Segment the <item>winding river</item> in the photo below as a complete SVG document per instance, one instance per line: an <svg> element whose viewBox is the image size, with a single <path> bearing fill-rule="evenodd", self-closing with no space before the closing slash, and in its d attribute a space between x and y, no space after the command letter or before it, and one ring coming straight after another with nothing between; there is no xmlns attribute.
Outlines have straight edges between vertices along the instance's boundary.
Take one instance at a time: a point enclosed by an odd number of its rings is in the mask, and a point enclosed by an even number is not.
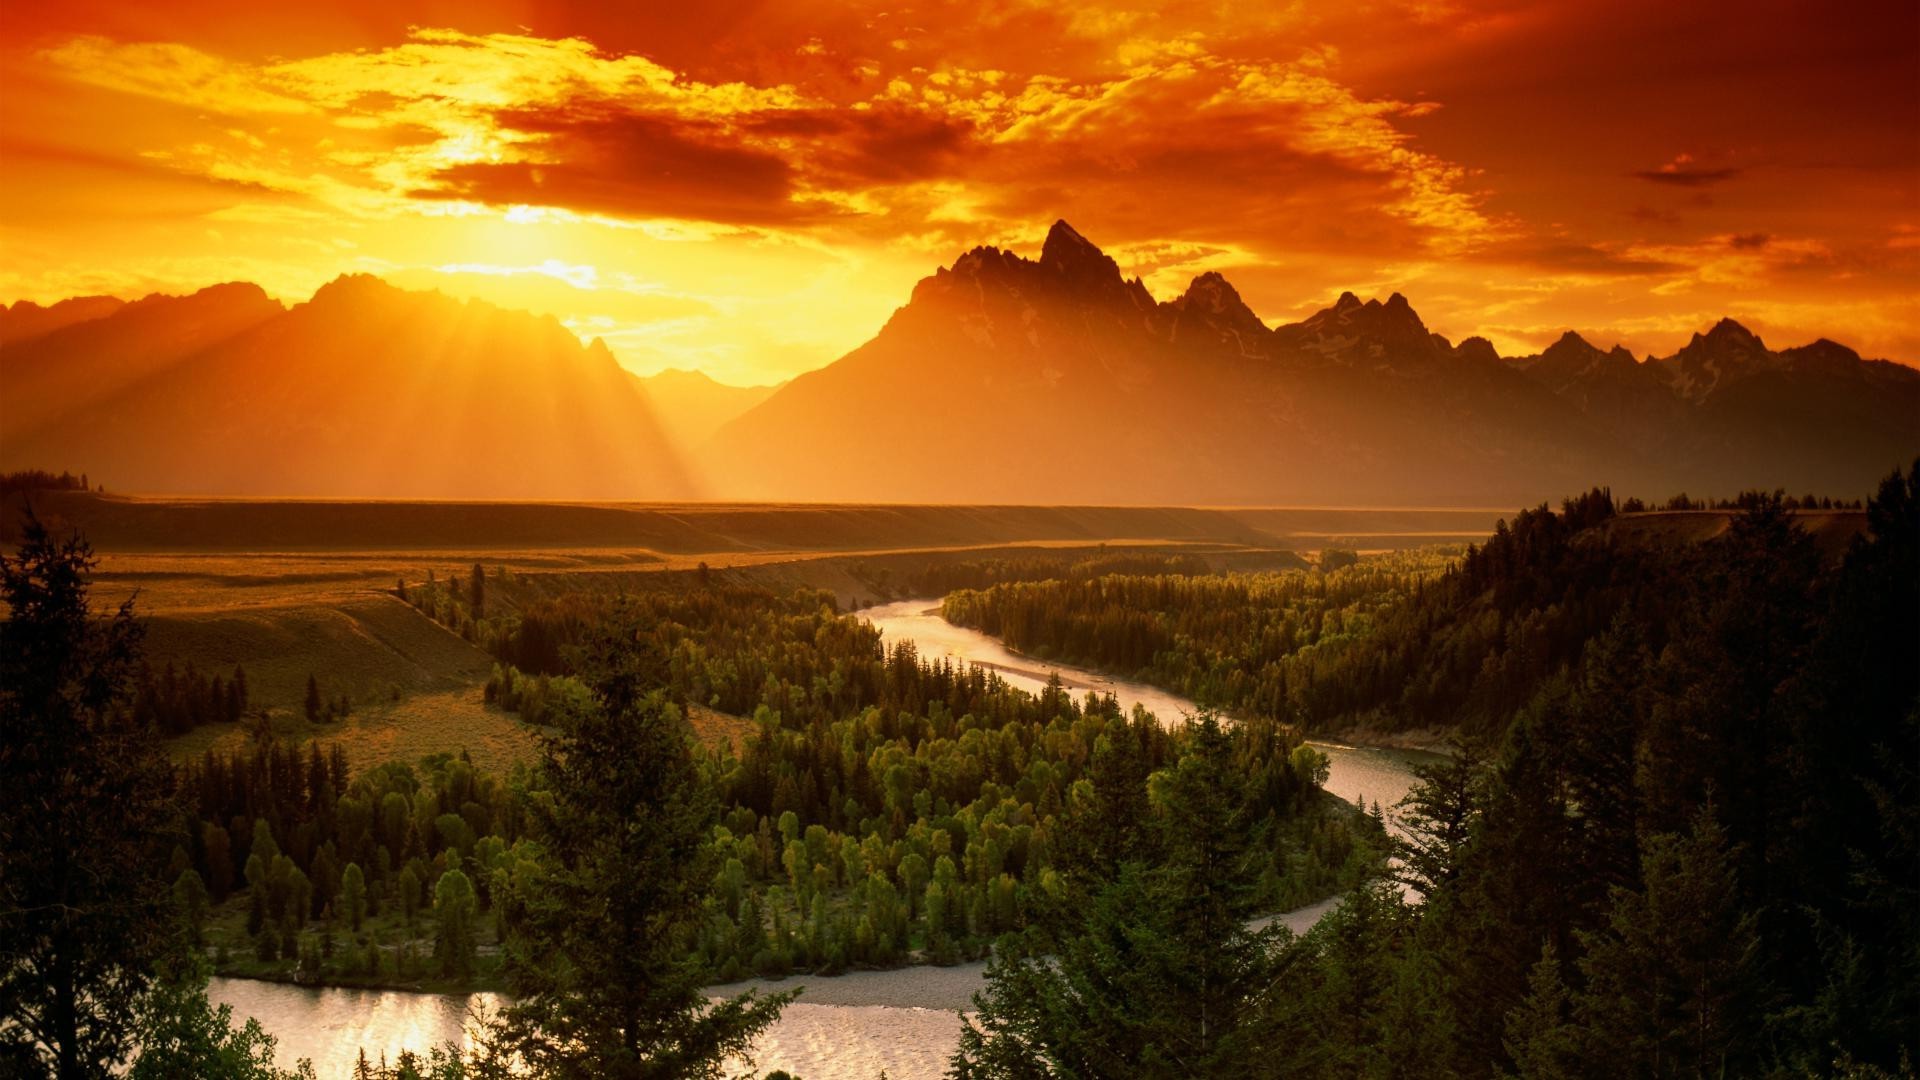
<svg viewBox="0 0 1920 1080"><path fill-rule="evenodd" d="M942 968L920 967L773 982L757 980L714 988L716 995L753 987L805 990L755 1048L759 1070L784 1069L807 1080L872 1079L882 1071L895 1080L938 1077L957 1042L959 1013L982 984L983 963ZM310 1058L320 1080L349 1077L361 1047L372 1059L453 1042L465 1044L468 1009L497 1007L497 997L309 988L246 980L214 979L209 994L216 1004L232 1004L236 1018L255 1017L278 1039L277 1056L283 1067ZM952 625L939 617L937 600L908 600L861 611L889 642L912 640L924 659L948 657L992 668L1013 685L1038 691L1055 672L1069 690L1114 694L1126 710L1137 702L1167 722L1196 709L1196 704L1158 688L1021 656L988 635ZM1415 782L1411 768L1433 754L1315 743L1331 759L1327 789L1342 798L1391 808ZM1334 906L1330 900L1279 916L1295 932L1304 931Z"/></svg>

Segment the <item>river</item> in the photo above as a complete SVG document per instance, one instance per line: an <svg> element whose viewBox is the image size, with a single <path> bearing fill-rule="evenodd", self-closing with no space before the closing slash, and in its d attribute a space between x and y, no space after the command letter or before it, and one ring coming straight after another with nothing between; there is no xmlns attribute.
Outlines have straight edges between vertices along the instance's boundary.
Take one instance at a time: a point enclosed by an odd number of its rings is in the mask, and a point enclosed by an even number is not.
<svg viewBox="0 0 1920 1080"><path fill-rule="evenodd" d="M778 982L752 981L714 989L730 994L748 987L805 990L755 1048L758 1070L784 1069L808 1080L871 1080L883 1070L894 1080L938 1077L958 1041L958 1017L982 982L983 963L941 968L924 966L823 978L799 977ZM236 1018L255 1017L278 1039L277 1056L282 1066L311 1058L320 1080L349 1077L361 1047L373 1058L465 1040L468 1009L496 1007L494 995L439 995L402 992L306 988L246 980L214 979L208 993L216 1004L232 1004ZM1038 691L1055 672L1069 690L1114 694L1126 710L1137 702L1168 723L1196 710L1195 703L1154 687L1011 653L996 638L948 623L938 615L939 600L910 600L870 608L860 613L880 630L885 642L913 641L924 659L952 658L992 668L1013 685ZM1436 757L1422 752L1353 747L1316 742L1330 762L1327 790L1350 801L1392 807L1411 789L1414 765ZM1279 917L1298 933L1308 928L1334 905L1328 900Z"/></svg>

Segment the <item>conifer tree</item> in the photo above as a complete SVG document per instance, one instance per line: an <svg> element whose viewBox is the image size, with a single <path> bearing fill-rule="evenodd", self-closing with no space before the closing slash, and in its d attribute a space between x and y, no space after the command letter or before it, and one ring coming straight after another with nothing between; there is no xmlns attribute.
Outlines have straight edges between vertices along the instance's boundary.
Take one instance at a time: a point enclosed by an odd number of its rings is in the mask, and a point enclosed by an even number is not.
<svg viewBox="0 0 1920 1080"><path fill-rule="evenodd" d="M133 1007L152 982L155 963L167 949L167 886L150 862L171 820L170 767L127 709L142 631L128 599L110 619L95 619L88 603L88 578L95 563L90 546L78 535L57 539L28 511L17 556L0 555L0 583L10 614L0 625L0 860L0 1059L68 1080L101 1075L125 1061L133 1040Z"/></svg>
<svg viewBox="0 0 1920 1080"><path fill-rule="evenodd" d="M523 928L509 943L508 973L517 998L489 1035L489 1054L517 1057L541 1075L570 1078L682 1076L718 1077L727 1058L746 1052L792 995L745 995L709 1002L700 972L690 953L716 867L709 834L717 809L694 767L685 719L653 686L659 663L639 654L631 627L612 626L590 645L586 658L594 689L594 707L572 716L544 744L541 767L555 796L541 823L552 843L544 887L528 898Z"/></svg>

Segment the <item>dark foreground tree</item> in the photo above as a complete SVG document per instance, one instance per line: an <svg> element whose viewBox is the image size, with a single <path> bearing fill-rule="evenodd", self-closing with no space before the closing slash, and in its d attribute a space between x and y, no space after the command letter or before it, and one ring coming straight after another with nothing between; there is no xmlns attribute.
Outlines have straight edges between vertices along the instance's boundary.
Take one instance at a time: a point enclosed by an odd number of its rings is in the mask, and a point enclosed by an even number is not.
<svg viewBox="0 0 1920 1080"><path fill-rule="evenodd" d="M997 955L988 967L988 989L976 998L978 1018L967 1022L951 1068L957 1077L1235 1077L1265 1074L1284 1012L1273 998L1284 959L1284 928L1252 929L1252 853L1259 840L1250 824L1243 771L1235 766L1233 740L1211 715L1197 719L1179 762L1152 777L1151 861L1121 862L1115 877L1094 887L1089 901L1055 913L1037 956Z"/></svg>
<svg viewBox="0 0 1920 1080"><path fill-rule="evenodd" d="M695 770L686 721L660 691L650 690L632 633L607 637L589 651L588 668L594 672L595 706L558 719L558 731L545 744L542 764L554 800L542 813L549 860L541 880L526 896L526 928L509 943L508 971L517 1000L494 1025L488 1052L496 1060L516 1059L540 1076L570 1078L718 1077L727 1058L744 1054L792 995L758 996L752 993L710 1004L691 946L716 869L710 839L717 806Z"/></svg>
<svg viewBox="0 0 1920 1080"><path fill-rule="evenodd" d="M86 581L94 562L89 545L80 537L55 538L29 512L18 557L0 556L0 580L11 615L0 627L0 1073L71 1078L106 1076L125 1061L132 1046L135 1006L152 981L155 963L167 948L169 893L152 866L169 821L170 771L127 708L141 635L129 600L109 619L90 614Z"/></svg>

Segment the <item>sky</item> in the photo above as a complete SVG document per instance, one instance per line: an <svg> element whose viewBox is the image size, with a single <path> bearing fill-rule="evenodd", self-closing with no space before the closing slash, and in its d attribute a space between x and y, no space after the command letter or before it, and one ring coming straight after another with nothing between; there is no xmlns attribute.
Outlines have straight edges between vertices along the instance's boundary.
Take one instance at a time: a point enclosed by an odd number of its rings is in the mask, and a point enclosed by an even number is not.
<svg viewBox="0 0 1920 1080"><path fill-rule="evenodd" d="M1269 325L1305 317L1348 289L1364 297L1404 292L1431 328L1456 340L1480 333L1509 355L1533 352L1573 328L1597 344L1667 355L1724 315L1741 320L1777 348L1831 336L1869 355L1920 364L1920 16L1909 0L1849 3L1449 0L1059 4L1020 0L870 4L728 0L636 5L518 0L380 0L284 5L242 0L12 2L0 14L0 300L190 291L214 282L250 279L290 303L347 271L556 315L584 338L601 337L634 372L690 366L732 384L769 383L823 365L872 336L920 278L980 243L1036 255L1050 223L1065 217L1165 300L1201 271L1222 271Z"/></svg>

